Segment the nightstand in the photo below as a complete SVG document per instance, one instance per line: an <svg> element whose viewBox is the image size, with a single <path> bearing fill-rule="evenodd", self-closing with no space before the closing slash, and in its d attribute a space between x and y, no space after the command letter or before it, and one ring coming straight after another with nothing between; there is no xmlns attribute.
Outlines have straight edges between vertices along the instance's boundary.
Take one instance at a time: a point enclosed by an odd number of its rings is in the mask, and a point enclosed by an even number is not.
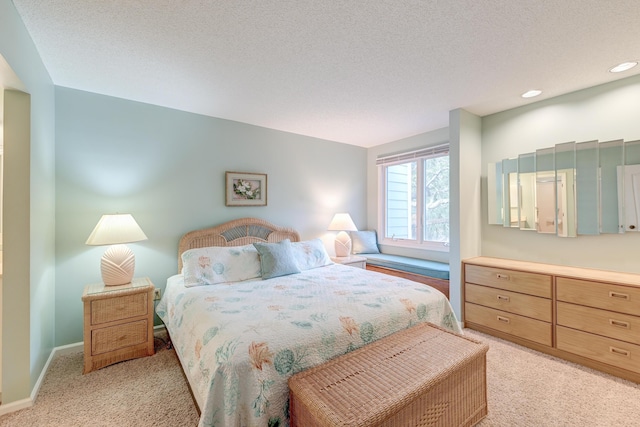
<svg viewBox="0 0 640 427"><path fill-rule="evenodd" d="M346 265L358 268L365 269L366 267L366 258L361 256L353 255L347 257L331 257L332 261L339 264Z"/></svg>
<svg viewBox="0 0 640 427"><path fill-rule="evenodd" d="M153 295L154 291L154 284L147 278L134 278L130 284L115 286L106 286L101 283L86 286L82 297L84 308L84 374L111 364L140 357L154 355L154 337L153 333L154 309Z"/></svg>

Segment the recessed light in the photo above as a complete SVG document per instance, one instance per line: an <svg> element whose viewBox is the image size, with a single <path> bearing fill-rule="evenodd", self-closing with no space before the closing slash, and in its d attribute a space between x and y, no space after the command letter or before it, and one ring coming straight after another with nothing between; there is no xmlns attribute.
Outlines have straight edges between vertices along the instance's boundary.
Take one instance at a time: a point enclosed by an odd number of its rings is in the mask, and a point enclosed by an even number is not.
<svg viewBox="0 0 640 427"><path fill-rule="evenodd" d="M540 90L529 90L521 95L521 97L526 98L536 97L537 96L541 94L543 92Z"/></svg>
<svg viewBox="0 0 640 427"><path fill-rule="evenodd" d="M638 61L632 61L628 62L625 62L615 66L609 69L609 72L616 73L623 72L628 70L638 65Z"/></svg>

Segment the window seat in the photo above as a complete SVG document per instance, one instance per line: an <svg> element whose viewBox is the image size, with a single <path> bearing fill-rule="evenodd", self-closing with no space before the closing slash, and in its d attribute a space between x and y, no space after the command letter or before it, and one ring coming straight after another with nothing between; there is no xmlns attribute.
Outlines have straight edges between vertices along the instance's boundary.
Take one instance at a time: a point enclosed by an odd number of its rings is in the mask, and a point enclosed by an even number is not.
<svg viewBox="0 0 640 427"><path fill-rule="evenodd" d="M444 294L449 298L449 265L446 263L420 259L403 256L379 253L381 254L358 254L366 258L366 269L405 278L411 280L426 284L435 288Z"/></svg>

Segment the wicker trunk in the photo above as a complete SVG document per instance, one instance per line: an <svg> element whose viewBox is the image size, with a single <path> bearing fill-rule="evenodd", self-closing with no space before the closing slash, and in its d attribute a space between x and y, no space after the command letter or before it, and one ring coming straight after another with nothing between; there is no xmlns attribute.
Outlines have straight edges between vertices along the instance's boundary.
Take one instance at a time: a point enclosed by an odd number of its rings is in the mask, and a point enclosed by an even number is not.
<svg viewBox="0 0 640 427"><path fill-rule="evenodd" d="M289 381L290 393L290 421L292 427L332 426L472 426L487 415L486 378L486 359L487 345L429 324L424 323L399 332L318 366L292 376Z"/></svg>

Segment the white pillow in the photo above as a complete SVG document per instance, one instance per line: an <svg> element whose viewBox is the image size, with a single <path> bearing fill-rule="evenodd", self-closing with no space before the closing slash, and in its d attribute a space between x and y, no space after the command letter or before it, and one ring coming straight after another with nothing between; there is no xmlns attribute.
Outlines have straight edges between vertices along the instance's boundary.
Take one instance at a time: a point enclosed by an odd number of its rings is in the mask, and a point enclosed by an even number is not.
<svg viewBox="0 0 640 427"><path fill-rule="evenodd" d="M237 282L260 277L260 262L257 250L251 244L237 247L211 247L192 249L186 251L182 254L184 282L186 287Z"/></svg>
<svg viewBox="0 0 640 427"><path fill-rule="evenodd" d="M312 240L292 243L292 246L295 258L299 268L302 271L333 264L321 239L317 238Z"/></svg>

